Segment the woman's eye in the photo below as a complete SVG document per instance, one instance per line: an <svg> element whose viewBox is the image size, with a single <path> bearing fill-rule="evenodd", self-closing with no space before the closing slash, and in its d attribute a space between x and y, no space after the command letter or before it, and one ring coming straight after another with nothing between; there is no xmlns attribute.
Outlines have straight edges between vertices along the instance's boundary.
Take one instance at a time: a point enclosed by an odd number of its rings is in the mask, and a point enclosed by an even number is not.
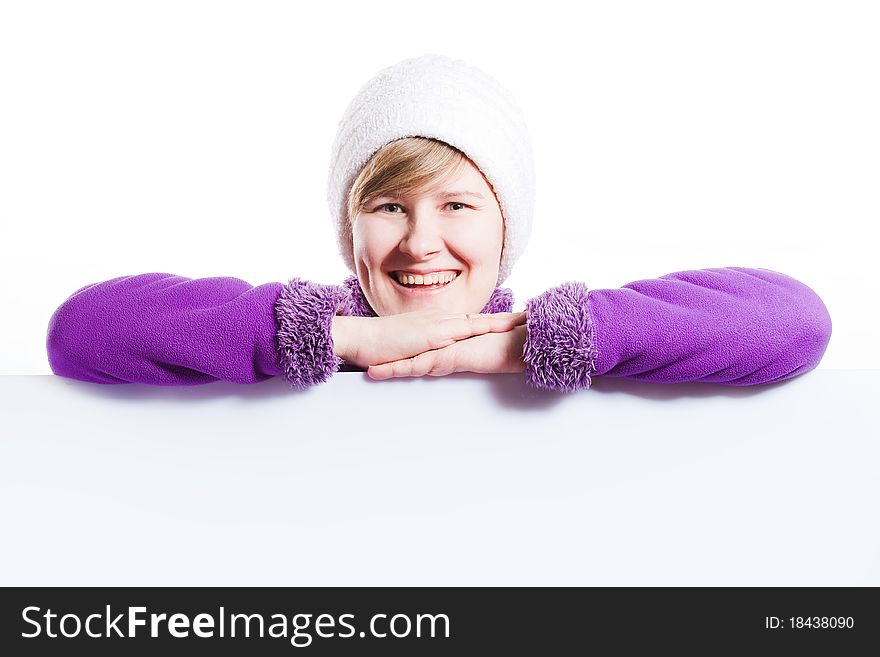
<svg viewBox="0 0 880 657"><path fill-rule="evenodd" d="M385 211L387 211L387 208L394 207L400 208L401 206L399 204L391 203L381 205L378 209ZM466 204L459 202L449 202L445 205L456 205L460 206L467 207ZM397 212L391 211L392 214Z"/></svg>

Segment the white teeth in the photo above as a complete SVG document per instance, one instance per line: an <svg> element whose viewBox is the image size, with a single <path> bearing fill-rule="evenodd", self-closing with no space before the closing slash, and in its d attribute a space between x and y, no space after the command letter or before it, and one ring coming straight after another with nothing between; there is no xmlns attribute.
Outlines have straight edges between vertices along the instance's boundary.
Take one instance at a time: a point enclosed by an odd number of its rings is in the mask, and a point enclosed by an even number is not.
<svg viewBox="0 0 880 657"><path fill-rule="evenodd" d="M457 273L427 274L429 275L414 275L397 272L395 275L400 283L406 285L432 285L440 283L447 284L457 277Z"/></svg>

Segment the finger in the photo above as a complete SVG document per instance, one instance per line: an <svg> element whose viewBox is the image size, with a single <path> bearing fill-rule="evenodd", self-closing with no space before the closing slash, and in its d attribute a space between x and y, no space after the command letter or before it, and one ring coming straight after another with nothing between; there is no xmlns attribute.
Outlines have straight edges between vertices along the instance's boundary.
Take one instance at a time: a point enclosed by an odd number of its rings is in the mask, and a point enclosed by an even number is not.
<svg viewBox="0 0 880 657"><path fill-rule="evenodd" d="M412 358L405 361L398 361L393 367L396 376L423 376L429 373L433 367L434 363L434 351L424 352Z"/></svg>
<svg viewBox="0 0 880 657"><path fill-rule="evenodd" d="M505 332L527 322L527 314L523 312L516 313L510 312L508 313L474 314L463 314L451 317L447 320L449 327L443 327L446 331L445 338L450 338L454 340L460 340L477 335L493 332Z"/></svg>
<svg viewBox="0 0 880 657"><path fill-rule="evenodd" d="M431 376L445 376L453 373L457 371L456 359L456 342L452 345L443 349L433 351L434 358L432 368L427 374Z"/></svg>
<svg viewBox="0 0 880 657"><path fill-rule="evenodd" d="M502 322L509 322L515 325L525 324L527 320L527 312L504 312L502 313L490 313L478 315L468 315L472 318L477 317L484 317L501 321Z"/></svg>
<svg viewBox="0 0 880 657"><path fill-rule="evenodd" d="M386 363L384 364L368 366L367 372L369 377L374 380L384 380L392 377L393 371L390 363Z"/></svg>
<svg viewBox="0 0 880 657"><path fill-rule="evenodd" d="M378 365L368 367L368 374L372 379L381 380L392 378L423 376L429 373L433 367L434 363L434 357L432 352L425 352L412 358L398 360Z"/></svg>

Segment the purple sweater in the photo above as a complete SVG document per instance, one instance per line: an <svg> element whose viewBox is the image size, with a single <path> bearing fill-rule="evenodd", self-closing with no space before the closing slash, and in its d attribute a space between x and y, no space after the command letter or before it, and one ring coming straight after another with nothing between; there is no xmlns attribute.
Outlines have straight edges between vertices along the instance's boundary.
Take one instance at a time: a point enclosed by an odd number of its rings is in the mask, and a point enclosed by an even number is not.
<svg viewBox="0 0 880 657"><path fill-rule="evenodd" d="M527 337L523 352L526 382L538 388L568 392L589 387L593 376L622 377L660 383L696 381L738 386L774 383L813 370L820 361L830 339L832 324L824 303L811 288L788 276L770 270L728 267L679 272L630 283L618 289L589 289L581 282L566 282L527 301ZM327 380L336 370L353 370L334 354L331 333L332 315L375 316L354 275L340 285L323 285L297 279L254 286L232 276L193 279L166 273L150 273L121 277L83 287L68 298L51 316L47 337L48 360L54 374L95 383L143 383L167 386L204 384L219 380L253 384L282 374L294 389L303 389ZM509 289L498 287L482 312L511 312L514 299Z"/></svg>

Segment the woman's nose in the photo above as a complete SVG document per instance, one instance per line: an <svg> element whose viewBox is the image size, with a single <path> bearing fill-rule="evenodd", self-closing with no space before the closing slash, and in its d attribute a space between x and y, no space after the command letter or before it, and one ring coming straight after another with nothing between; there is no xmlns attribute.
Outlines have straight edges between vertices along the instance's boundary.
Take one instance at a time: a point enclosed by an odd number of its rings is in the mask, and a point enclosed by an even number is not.
<svg viewBox="0 0 880 657"><path fill-rule="evenodd" d="M442 249L443 241L440 222L438 218L430 216L413 214L412 218L407 223L407 230L399 244L399 250L405 253L414 259L418 260Z"/></svg>

